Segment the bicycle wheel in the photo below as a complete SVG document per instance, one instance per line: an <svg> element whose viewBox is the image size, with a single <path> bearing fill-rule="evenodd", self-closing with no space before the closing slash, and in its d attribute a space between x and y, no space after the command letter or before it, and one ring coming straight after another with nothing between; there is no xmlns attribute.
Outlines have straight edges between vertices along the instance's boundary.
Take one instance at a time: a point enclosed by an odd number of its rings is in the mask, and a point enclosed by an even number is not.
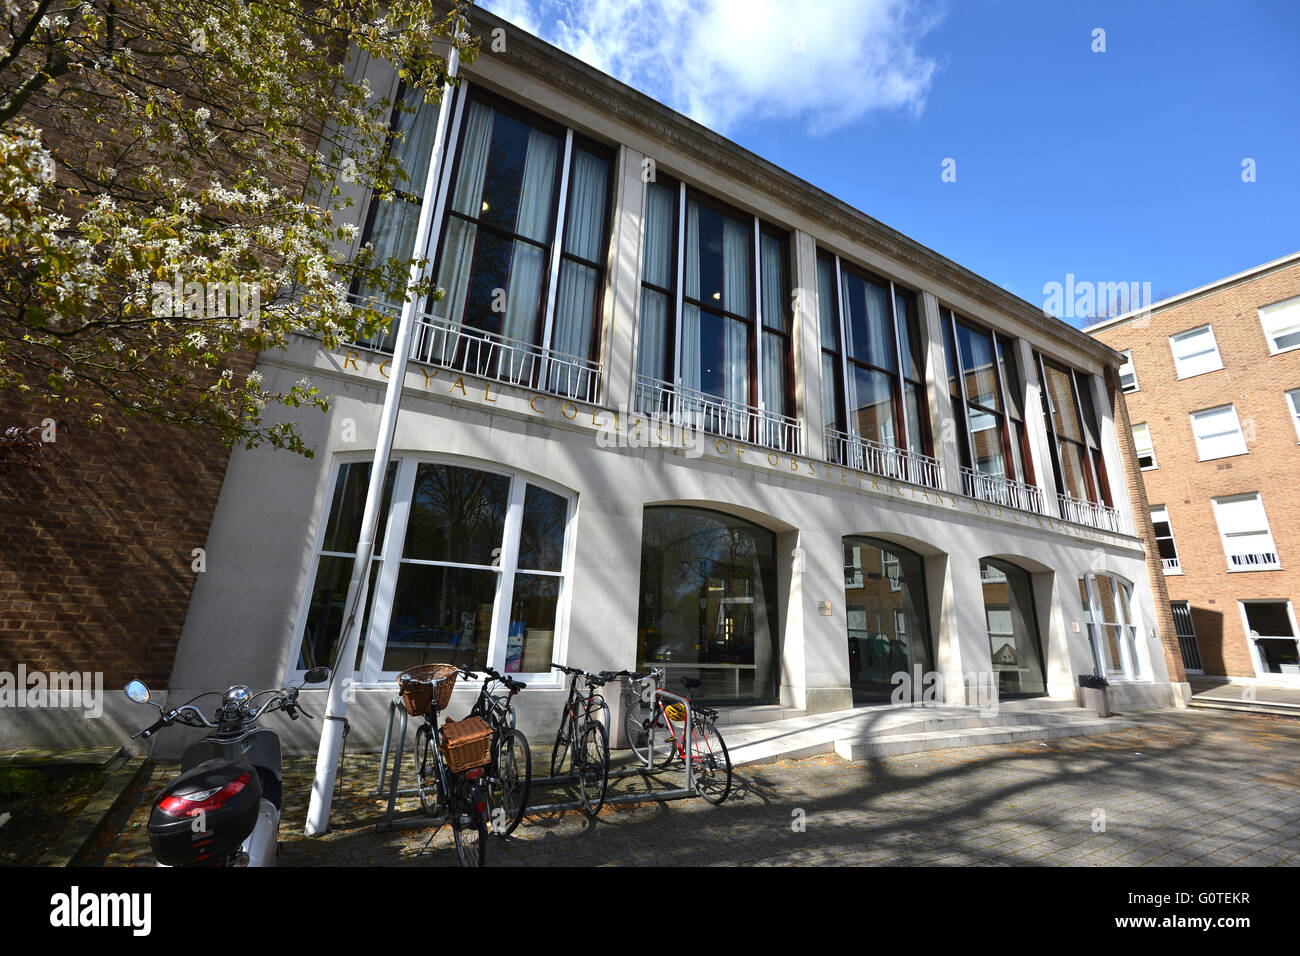
<svg viewBox="0 0 1300 956"><path fill-rule="evenodd" d="M651 705L638 701L628 711L625 718L625 731L629 745L644 765L660 768L666 767L675 754L675 746L668 722L660 709L655 708L653 755L650 750Z"/></svg>
<svg viewBox="0 0 1300 956"><path fill-rule="evenodd" d="M692 771L697 791L706 801L718 806L725 801L730 792L732 780L732 770L728 752L721 736L711 722L697 721L691 735L691 749Z"/></svg>
<svg viewBox="0 0 1300 956"><path fill-rule="evenodd" d="M501 836L507 836L515 830L521 820L527 805L531 781L531 757L526 738L522 732L510 728L498 733L493 741L492 766L494 770L490 791L493 811L492 830Z"/></svg>
<svg viewBox="0 0 1300 956"><path fill-rule="evenodd" d="M485 805L478 786L465 780L463 776L457 775L452 781L451 820L456 851L462 866L471 867L482 867L485 863L487 840L487 824L485 815L479 808Z"/></svg>
<svg viewBox="0 0 1300 956"><path fill-rule="evenodd" d="M438 769L438 757L434 748L431 726L424 722L417 730L415 748L415 754L417 773L417 788L422 808L426 814L436 817L446 814L446 803L443 797Z"/></svg>
<svg viewBox="0 0 1300 956"><path fill-rule="evenodd" d="M580 797L585 812L592 817L598 814L604 803L608 780L608 739L604 726L597 721L585 721L578 742L575 771L579 780Z"/></svg>

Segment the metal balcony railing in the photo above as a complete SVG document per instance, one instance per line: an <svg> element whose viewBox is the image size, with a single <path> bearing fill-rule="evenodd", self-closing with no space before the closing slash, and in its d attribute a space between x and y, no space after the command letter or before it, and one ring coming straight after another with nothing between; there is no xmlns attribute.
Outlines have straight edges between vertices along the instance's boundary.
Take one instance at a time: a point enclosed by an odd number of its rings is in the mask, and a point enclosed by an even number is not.
<svg viewBox="0 0 1300 956"><path fill-rule="evenodd" d="M594 404L599 400L602 374L600 363L447 320L426 312L417 312L410 357L413 361ZM389 332L355 340L354 346L392 354L395 329L391 328ZM382 305L374 305L379 311L386 312L396 321L396 312Z"/></svg>
<svg viewBox="0 0 1300 956"><path fill-rule="evenodd" d="M1233 570L1244 569L1267 569L1280 566L1277 554L1272 552L1259 552L1261 553L1237 554L1229 555L1230 563Z"/></svg>
<svg viewBox="0 0 1300 956"><path fill-rule="evenodd" d="M1066 520L1104 530L1126 533L1119 512L1115 509L1101 504L1074 498L1064 494L1057 494L1061 517Z"/></svg>
<svg viewBox="0 0 1300 956"><path fill-rule="evenodd" d="M865 438L827 427L825 431L826 459L832 463L886 477L940 490L946 490L942 470L936 458L909 450L881 444Z"/></svg>
<svg viewBox="0 0 1300 956"><path fill-rule="evenodd" d="M1176 557L1168 558L1161 558L1162 568L1165 574L1174 573L1181 573L1180 559Z"/></svg>
<svg viewBox="0 0 1300 956"><path fill-rule="evenodd" d="M637 376L635 410L652 419L792 454L803 454L802 427L798 419L648 377Z"/></svg>
<svg viewBox="0 0 1300 956"><path fill-rule="evenodd" d="M961 465L960 470L962 477L964 494L982 501L1016 509L1046 515L1042 491L1038 487L1001 476L984 474Z"/></svg>

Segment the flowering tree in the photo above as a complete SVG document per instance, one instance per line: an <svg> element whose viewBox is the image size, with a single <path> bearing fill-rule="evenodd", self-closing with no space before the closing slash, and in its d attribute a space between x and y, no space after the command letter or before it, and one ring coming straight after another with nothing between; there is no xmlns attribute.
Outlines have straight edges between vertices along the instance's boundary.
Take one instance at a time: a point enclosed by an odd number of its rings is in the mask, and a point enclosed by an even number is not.
<svg viewBox="0 0 1300 956"><path fill-rule="evenodd" d="M394 104L351 77L350 60L360 52L394 64L405 82L436 102L445 81L450 43L472 60L474 45L464 33L463 8L439 11L429 0L86 0L0 0L0 386L31 398L86 406L86 420L97 425L111 407L166 422L214 430L226 444L268 444L310 455L292 421L263 419L269 405L325 408L325 399L305 378L286 391L271 392L256 371L245 378L233 369L238 355L284 346L295 329L317 334L330 349L344 336L375 333L385 319L373 310L354 310L346 295L355 283L401 296L411 260L380 259L367 249L349 262L341 252L356 235L339 176L371 186L382 200L413 188L387 150Z"/></svg>

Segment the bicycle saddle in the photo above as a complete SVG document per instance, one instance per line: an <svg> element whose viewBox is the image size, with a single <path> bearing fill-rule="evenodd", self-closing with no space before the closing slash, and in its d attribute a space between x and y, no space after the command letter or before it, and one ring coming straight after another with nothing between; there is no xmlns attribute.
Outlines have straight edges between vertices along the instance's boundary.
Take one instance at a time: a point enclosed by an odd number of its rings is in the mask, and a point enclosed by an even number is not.
<svg viewBox="0 0 1300 956"><path fill-rule="evenodd" d="M698 688L701 684L701 680L697 678L683 677L681 680L682 685L689 689Z"/></svg>

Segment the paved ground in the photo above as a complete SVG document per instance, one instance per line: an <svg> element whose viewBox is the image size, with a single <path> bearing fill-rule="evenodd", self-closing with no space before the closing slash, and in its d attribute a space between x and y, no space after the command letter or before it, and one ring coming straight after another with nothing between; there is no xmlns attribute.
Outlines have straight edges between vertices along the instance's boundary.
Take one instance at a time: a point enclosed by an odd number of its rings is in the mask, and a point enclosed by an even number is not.
<svg viewBox="0 0 1300 956"><path fill-rule="evenodd" d="M1238 865L1300 865L1300 720L1226 713L1174 712L1146 716L1138 728L1099 736L943 751L849 763L834 756L739 768L732 797L720 808L695 800L607 808L594 822L577 813L527 819L511 839L491 838L488 865L622 865L640 863L715 865L845 864ZM375 783L375 756L349 756L330 834L315 840L301 834L313 760L295 759L288 772L283 865L456 865L449 829L375 833L384 805L369 795ZM150 796L175 768L159 766L146 786L138 788L82 863L117 865L149 863L144 825Z"/></svg>

